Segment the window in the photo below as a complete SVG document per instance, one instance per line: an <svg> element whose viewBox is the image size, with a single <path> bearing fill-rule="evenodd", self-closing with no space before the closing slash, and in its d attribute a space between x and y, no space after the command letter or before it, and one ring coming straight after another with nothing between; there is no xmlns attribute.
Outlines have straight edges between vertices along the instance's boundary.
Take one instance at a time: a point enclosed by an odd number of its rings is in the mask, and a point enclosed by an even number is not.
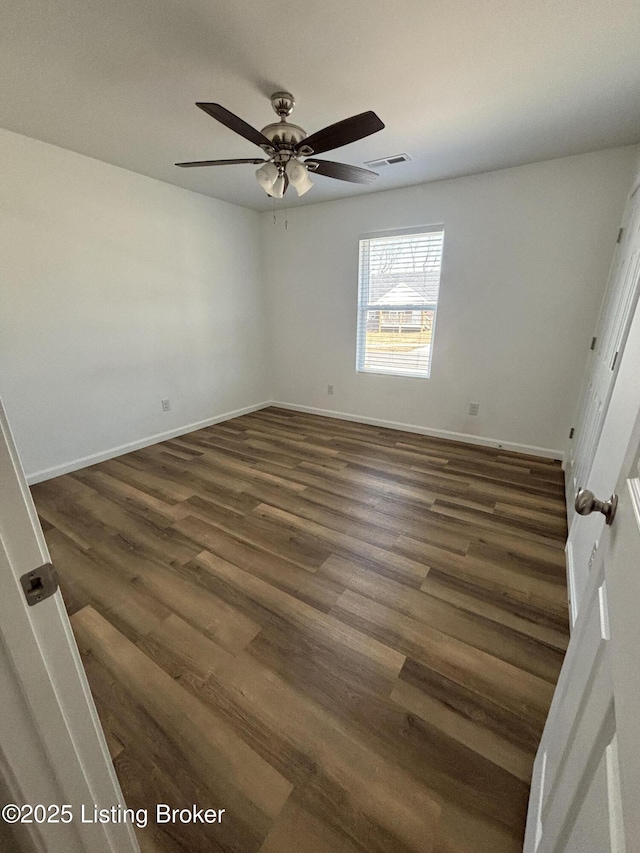
<svg viewBox="0 0 640 853"><path fill-rule="evenodd" d="M442 225L381 234L360 239L357 351L356 371L401 375L426 378L430 376L434 332L439 289L444 233Z"/></svg>

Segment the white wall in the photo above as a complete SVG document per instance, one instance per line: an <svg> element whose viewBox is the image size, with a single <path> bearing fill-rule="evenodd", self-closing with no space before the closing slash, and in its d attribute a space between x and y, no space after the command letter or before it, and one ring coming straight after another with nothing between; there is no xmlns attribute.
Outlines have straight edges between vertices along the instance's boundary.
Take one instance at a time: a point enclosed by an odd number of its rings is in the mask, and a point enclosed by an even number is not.
<svg viewBox="0 0 640 853"><path fill-rule="evenodd" d="M571 424L584 366L638 150L632 146L296 209L288 213L288 229L273 225L272 214L262 214L263 248L269 284L270 351L277 402L408 424L428 430L470 434L504 443L545 449L559 456ZM355 373L356 309L359 235L373 231L445 223L445 242L440 302L437 319L432 374L429 380ZM480 415L472 418L467 413L470 400L480 402ZM326 396L327 383L335 385L334 397Z"/></svg>
<svg viewBox="0 0 640 853"><path fill-rule="evenodd" d="M27 475L62 466L62 471L75 461L268 400L266 387L264 297L259 265L259 213L207 198L20 135L0 131L0 161L2 168L0 206L0 389ZM171 412L162 413L162 398L171 400Z"/></svg>
<svg viewBox="0 0 640 853"><path fill-rule="evenodd" d="M291 210L286 232L280 220L195 194L16 134L0 130L0 258L0 390L28 476L36 479L96 461L117 450L273 399L284 403L411 425L423 430L470 434L505 443L555 450L562 447L574 412L583 365L603 290L637 149L624 148ZM444 222L445 253L432 376L428 381L355 373L355 344L358 238L364 232ZM466 414L469 400L480 402L480 415L474 419ZM172 411L161 412L162 398L171 399ZM333 398L325 394L328 382L336 386Z"/></svg>

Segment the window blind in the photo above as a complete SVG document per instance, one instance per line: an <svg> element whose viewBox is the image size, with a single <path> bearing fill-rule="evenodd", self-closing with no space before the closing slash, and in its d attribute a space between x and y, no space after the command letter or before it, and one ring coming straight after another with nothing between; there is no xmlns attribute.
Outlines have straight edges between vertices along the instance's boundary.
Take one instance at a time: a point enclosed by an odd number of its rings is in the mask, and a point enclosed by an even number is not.
<svg viewBox="0 0 640 853"><path fill-rule="evenodd" d="M438 226L360 239L356 369L361 372L383 373L427 378L430 374L441 269L444 233L442 226Z"/></svg>

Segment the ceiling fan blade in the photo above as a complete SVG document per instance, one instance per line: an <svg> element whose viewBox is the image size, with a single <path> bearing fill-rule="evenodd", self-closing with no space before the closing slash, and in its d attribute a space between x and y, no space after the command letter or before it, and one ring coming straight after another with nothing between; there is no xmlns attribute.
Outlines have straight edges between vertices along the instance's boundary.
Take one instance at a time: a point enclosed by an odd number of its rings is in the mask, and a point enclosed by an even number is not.
<svg viewBox="0 0 640 853"><path fill-rule="evenodd" d="M215 103L209 103L197 102L196 105L206 113L226 126L233 131L259 146L264 146L273 147L269 139L256 129L220 105Z"/></svg>
<svg viewBox="0 0 640 853"><path fill-rule="evenodd" d="M337 162L312 159L307 159L304 164L315 165L313 169L308 170L313 174L318 174L344 181L363 184L368 184L374 181L378 177L377 173L363 168Z"/></svg>
<svg viewBox="0 0 640 853"><path fill-rule="evenodd" d="M216 160L195 161L178 163L174 165L184 168L237 164L258 164L266 162L264 159L256 158L251 159L238 159Z"/></svg>
<svg viewBox="0 0 640 853"><path fill-rule="evenodd" d="M296 145L296 150L308 147L312 149L311 153L317 154L343 146L382 130L385 126L374 112L368 111L348 118L314 133Z"/></svg>

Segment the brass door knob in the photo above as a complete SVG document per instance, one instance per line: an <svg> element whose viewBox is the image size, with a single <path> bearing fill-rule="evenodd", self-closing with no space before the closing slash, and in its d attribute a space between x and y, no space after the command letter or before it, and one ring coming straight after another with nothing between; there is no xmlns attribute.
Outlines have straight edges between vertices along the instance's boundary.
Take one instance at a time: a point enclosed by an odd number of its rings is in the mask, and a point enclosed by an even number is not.
<svg viewBox="0 0 640 853"><path fill-rule="evenodd" d="M599 501L590 490L584 489L580 489L576 495L574 507L577 513L584 516L591 514L593 512L600 512L605 516L606 524L610 525L612 524L616 513L618 501L618 497L615 493L606 501Z"/></svg>

